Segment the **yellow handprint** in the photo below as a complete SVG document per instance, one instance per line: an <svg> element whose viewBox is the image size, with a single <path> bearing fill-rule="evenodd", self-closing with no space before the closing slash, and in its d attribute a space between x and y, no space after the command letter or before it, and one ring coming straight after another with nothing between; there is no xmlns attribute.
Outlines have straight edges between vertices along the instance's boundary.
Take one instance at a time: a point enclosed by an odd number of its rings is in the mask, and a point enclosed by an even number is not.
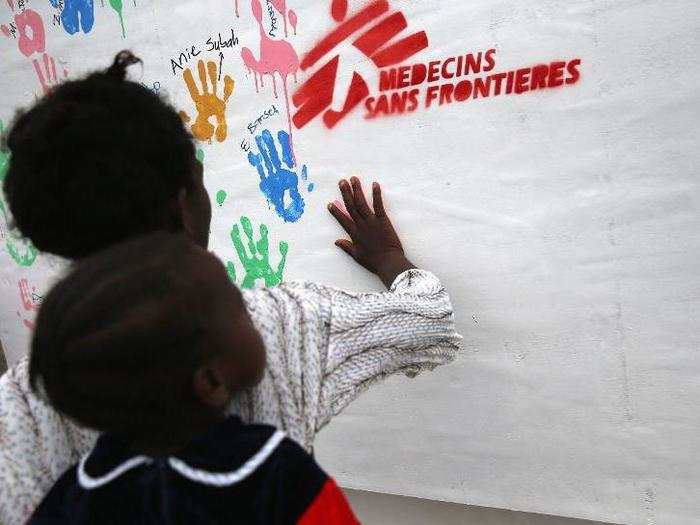
<svg viewBox="0 0 700 525"><path fill-rule="evenodd" d="M215 135L217 142L223 142L227 136L226 105L233 92L235 82L228 74L224 76L224 88L223 97L218 96L218 73L216 62L208 61L205 68L204 60L198 60L198 70L200 82L202 88L201 93L196 85L190 68L185 69L183 77L196 108L198 115L191 127L192 134L199 140L208 141ZM181 111L180 115L185 122L190 122L190 117L185 111ZM211 117L215 117L216 127L210 121ZM209 91L209 82L211 83L211 91ZM207 71L209 75L209 81L207 79Z"/></svg>

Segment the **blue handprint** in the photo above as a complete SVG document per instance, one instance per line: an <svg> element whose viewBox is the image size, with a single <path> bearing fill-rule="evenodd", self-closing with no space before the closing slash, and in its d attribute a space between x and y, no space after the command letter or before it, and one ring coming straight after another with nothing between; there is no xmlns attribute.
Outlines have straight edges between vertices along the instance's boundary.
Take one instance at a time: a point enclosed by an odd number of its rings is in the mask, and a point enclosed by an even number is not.
<svg viewBox="0 0 700 525"><path fill-rule="evenodd" d="M274 141L272 134L266 129L255 139L259 150L258 154L250 152L248 158L250 164L256 168L260 177L260 189L274 207L277 214L286 222L295 222L303 215L305 203L298 189L299 178L306 183L308 177L306 165L302 166L299 177L294 170L296 163L292 153L290 137L286 131L278 131L277 136L281 149L281 159ZM307 183L307 190L312 192L314 187L313 183Z"/></svg>
<svg viewBox="0 0 700 525"><path fill-rule="evenodd" d="M94 21L94 0L64 0L61 12L61 23L65 31L69 34L74 34L81 29L85 33L89 33L93 27ZM55 8L60 7L60 0L49 0L50 4Z"/></svg>

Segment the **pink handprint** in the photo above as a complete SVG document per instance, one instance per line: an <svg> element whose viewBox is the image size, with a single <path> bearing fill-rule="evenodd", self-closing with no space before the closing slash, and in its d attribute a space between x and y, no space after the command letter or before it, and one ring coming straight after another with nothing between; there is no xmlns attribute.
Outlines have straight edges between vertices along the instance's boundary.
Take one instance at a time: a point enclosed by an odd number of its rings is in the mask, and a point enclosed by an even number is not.
<svg viewBox="0 0 700 525"><path fill-rule="evenodd" d="M36 293L36 287L30 287L28 280L25 277L18 282L20 292L20 296L24 310L27 311L34 311L39 309L38 301L39 297Z"/></svg>
<svg viewBox="0 0 700 525"><path fill-rule="evenodd" d="M25 278L19 281L20 297L25 314L28 315L39 309L39 304L42 298L36 294L36 287L30 287L28 280ZM22 320L23 325L30 330L34 330L34 322L30 319L24 318L18 311L17 313Z"/></svg>
<svg viewBox="0 0 700 525"><path fill-rule="evenodd" d="M23 12L15 14L14 18L19 34L18 48L26 58L35 53L43 53L45 50L45 31L42 19L38 13L32 9L28 9Z"/></svg>
<svg viewBox="0 0 700 525"><path fill-rule="evenodd" d="M292 122L290 110L288 88L288 77L292 75L296 82L296 75L299 68L299 58L292 45L284 40L274 40L269 37L263 26L263 11L259 0L251 0L251 9L258 26L260 39L259 60L250 48L244 47L241 52L242 59L249 72L253 71L256 93L259 89L258 76L260 80L260 86L263 86L264 75L270 75L272 82L274 95L277 99L277 87L275 74L279 75L282 81L284 93L288 125L288 133L292 141ZM274 5L282 9L286 9L286 4L280 4L279 0L275 0ZM294 17L296 24L296 15Z"/></svg>
<svg viewBox="0 0 700 525"><path fill-rule="evenodd" d="M14 14L14 23L18 37L18 49L23 56L31 59L44 95L54 86L58 84L59 80L56 70L54 58L46 53L46 35L44 25L40 15L34 9L26 9L16 14L14 4L11 0L7 1ZM0 28L7 38L15 33L3 24ZM63 76L67 77L67 70L63 69ZM42 55L37 57L32 55Z"/></svg>
<svg viewBox="0 0 700 525"><path fill-rule="evenodd" d="M11 31L4 23L0 28L6 37L14 36L15 32L19 32L19 39L16 44L20 51L26 58L36 53L43 53L46 49L46 32L44 29L44 23L38 13L32 9L26 9L20 13L15 13L15 7L11 0L7 2L14 15L14 26Z"/></svg>
<svg viewBox="0 0 700 525"><path fill-rule="evenodd" d="M57 74L55 61L54 58L45 53L43 55L43 68L42 68L38 59L33 59L32 62L43 91L45 95L60 82ZM67 77L67 72L64 68L63 73L63 78Z"/></svg>

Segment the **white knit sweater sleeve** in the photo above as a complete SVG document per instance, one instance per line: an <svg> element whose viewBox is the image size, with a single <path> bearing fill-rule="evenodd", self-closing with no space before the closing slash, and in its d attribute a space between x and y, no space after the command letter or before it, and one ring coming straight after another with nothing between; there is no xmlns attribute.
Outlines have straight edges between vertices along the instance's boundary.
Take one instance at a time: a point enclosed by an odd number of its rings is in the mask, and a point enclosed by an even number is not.
<svg viewBox="0 0 700 525"><path fill-rule="evenodd" d="M244 418L266 421L282 428L303 445L310 449L316 432L372 383L390 374L403 373L411 377L453 360L462 340L455 327L452 307L448 294L436 276L424 270L410 270L399 275L387 293L353 293L315 283L288 283L273 289L247 292L245 296L249 311L265 342L268 353L268 368L265 379L247 398L249 406Z"/></svg>
<svg viewBox="0 0 700 525"><path fill-rule="evenodd" d="M96 438L94 431L82 429L65 419L32 392L29 386L28 359L24 358L0 378L0 524L9 525L25 523L44 496L63 472L92 447Z"/></svg>

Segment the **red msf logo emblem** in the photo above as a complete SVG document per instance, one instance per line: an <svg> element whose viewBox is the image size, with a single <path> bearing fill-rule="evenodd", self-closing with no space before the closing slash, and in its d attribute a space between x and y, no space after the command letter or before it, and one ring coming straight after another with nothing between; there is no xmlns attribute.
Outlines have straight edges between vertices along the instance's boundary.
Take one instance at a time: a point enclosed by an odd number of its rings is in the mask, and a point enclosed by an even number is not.
<svg viewBox="0 0 700 525"><path fill-rule="evenodd" d="M305 56L300 64L301 71L305 71L315 66L340 44L349 39L354 38L352 45L373 62L377 68L384 68L402 63L422 50L428 48L428 39L424 30L402 38L397 38L408 26L405 16L400 11L390 12L389 0L378 0L371 3L353 16L348 17L348 9L347 0L332 0L330 12L338 26L316 44ZM297 110L293 117L293 123L297 128L301 128L321 114L325 125L331 129L369 95L369 88L364 78L355 71L346 95L342 109L338 111L331 108L337 78L340 54L338 53L326 61L297 91L292 98L293 104Z"/></svg>

